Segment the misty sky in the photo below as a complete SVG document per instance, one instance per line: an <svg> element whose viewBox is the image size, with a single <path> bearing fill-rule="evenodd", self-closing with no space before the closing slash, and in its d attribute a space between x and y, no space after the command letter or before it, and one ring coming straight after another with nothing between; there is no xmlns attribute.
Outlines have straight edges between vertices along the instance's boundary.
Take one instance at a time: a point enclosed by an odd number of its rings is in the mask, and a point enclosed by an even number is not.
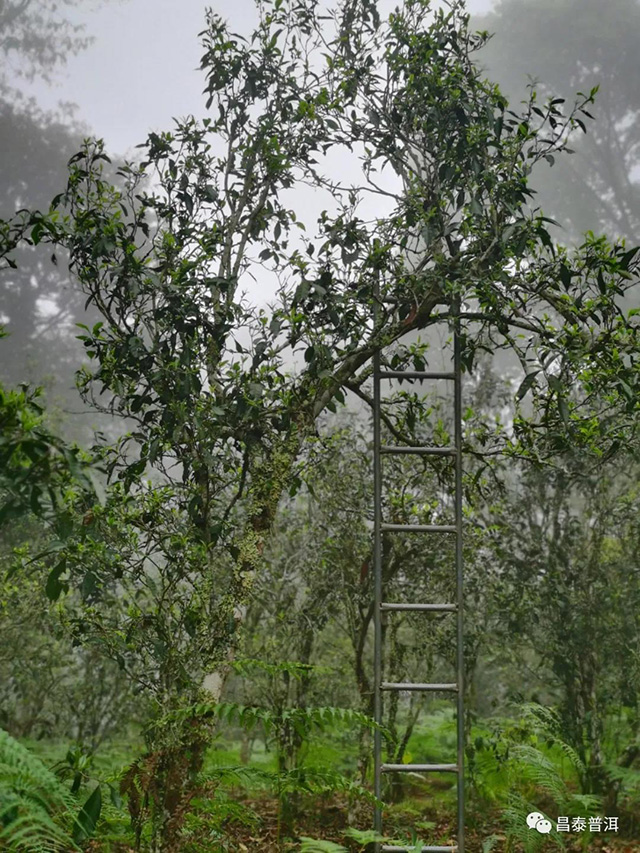
<svg viewBox="0 0 640 853"><path fill-rule="evenodd" d="M20 81L20 87L35 95L42 107L54 108L60 100L78 104L76 118L87 124L89 132L105 138L109 152L133 155L133 146L144 141L150 130L169 130L172 118L191 114L202 115L204 111L204 73L198 69L202 52L198 33L204 29L205 7L210 6L228 20L234 31L248 33L257 19L253 0L219 0L213 3L200 0L123 0L117 3L106 0L100 8L70 8L64 12L74 23L85 23L87 32L96 40L87 50L69 58L67 67L57 74L57 85L51 86L36 81L31 87ZM466 5L471 13L483 13L492 7L492 0L472 0ZM380 4L392 10L396 2Z"/></svg>

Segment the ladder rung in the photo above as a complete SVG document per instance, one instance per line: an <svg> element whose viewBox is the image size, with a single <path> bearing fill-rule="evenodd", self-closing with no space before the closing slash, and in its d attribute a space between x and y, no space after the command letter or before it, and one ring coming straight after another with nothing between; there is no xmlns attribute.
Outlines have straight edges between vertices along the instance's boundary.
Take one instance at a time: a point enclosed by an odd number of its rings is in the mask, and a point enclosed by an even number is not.
<svg viewBox="0 0 640 853"><path fill-rule="evenodd" d="M391 446L380 446L380 452L383 454L410 454L432 456L456 456L456 447L420 446L409 446L405 447Z"/></svg>
<svg viewBox="0 0 640 853"><path fill-rule="evenodd" d="M456 604L422 604L400 603L380 603L381 610L388 611L407 611L430 612L454 612L458 609Z"/></svg>
<svg viewBox="0 0 640 853"><path fill-rule="evenodd" d="M382 379L415 379L419 380L440 379L455 380L455 372L404 371L388 370L380 371L378 375Z"/></svg>
<svg viewBox="0 0 640 853"><path fill-rule="evenodd" d="M456 525L432 525L410 524L401 524L381 523L381 531L398 532L415 532L436 533L441 532L454 533L458 531Z"/></svg>
<svg viewBox="0 0 640 853"><path fill-rule="evenodd" d="M424 853L457 853L459 847L455 846L422 845L419 849ZM384 853L415 853L416 847L382 845L380 849Z"/></svg>
<svg viewBox="0 0 640 853"><path fill-rule="evenodd" d="M381 764L381 772L458 772L458 765L454 764Z"/></svg>
<svg viewBox="0 0 640 853"><path fill-rule="evenodd" d="M383 690L414 691L457 691L458 687L456 683L403 683L383 682L379 687Z"/></svg>

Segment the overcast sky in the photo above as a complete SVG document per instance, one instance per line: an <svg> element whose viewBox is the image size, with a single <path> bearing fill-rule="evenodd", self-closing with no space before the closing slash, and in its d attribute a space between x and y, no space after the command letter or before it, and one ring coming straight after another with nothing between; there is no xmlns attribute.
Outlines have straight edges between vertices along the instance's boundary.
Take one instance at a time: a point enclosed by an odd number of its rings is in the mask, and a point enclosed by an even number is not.
<svg viewBox="0 0 640 853"><path fill-rule="evenodd" d="M219 0L213 3L200 0L124 0L120 2L105 1L101 7L92 9L71 8L64 13L73 21L86 24L87 33L95 37L95 41L87 50L69 58L67 66L58 75L58 84L51 87L37 82L30 87L20 84L34 94L43 108L55 107L60 100L78 104L76 116L88 125L92 133L104 138L110 151L121 155L133 153L133 146L145 140L149 130L170 130L172 118L191 114L202 115L204 111L204 73L198 70L202 51L198 35L205 27L205 9L210 6L228 20L233 30L244 33L250 31L257 18L254 0ZM471 0L466 6L472 14L486 11L493 5L491 0ZM392 9L396 2L382 4Z"/></svg>

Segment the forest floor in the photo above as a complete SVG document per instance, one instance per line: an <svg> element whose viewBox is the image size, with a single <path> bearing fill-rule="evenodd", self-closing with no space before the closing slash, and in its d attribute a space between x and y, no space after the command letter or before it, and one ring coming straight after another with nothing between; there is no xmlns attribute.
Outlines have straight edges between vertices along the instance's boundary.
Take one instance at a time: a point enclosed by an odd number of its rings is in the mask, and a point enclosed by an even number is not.
<svg viewBox="0 0 640 853"><path fill-rule="evenodd" d="M246 800L246 805L261 818L260 825L252 828L237 825L228 827L230 845L228 849L240 853L294 853L300 849L300 838L307 837L331 841L353 850L360 849L356 844L352 848L344 833L349 826L370 829L372 824L372 815L369 807L360 806L355 814L347 799L338 797L306 802L287 832L279 825L277 799L265 796ZM467 829L465 849L467 853L507 853L505 836L501 833L499 815L487 813L471 822L478 824ZM617 836L592 837L585 846L585 839L576 834L566 840L566 851L573 853L587 853L592 850L601 853L640 853L640 841L633 841ZM426 822L431 830L422 837L426 844L455 844L455 830L446 819ZM398 838L407 833L402 833L399 816L390 814L386 826ZM539 846L536 850L540 853L559 849L550 841L548 846ZM509 853L524 853L524 846L509 848Z"/></svg>
<svg viewBox="0 0 640 853"><path fill-rule="evenodd" d="M288 825L282 816L282 806L273 790L248 774L246 783L216 785L215 796L198 798L192 802L184 827L188 842L184 853L298 853L303 837L335 843L354 853L362 848L344 834L350 829L369 831L373 824L372 806L367 800L345 793L299 794ZM455 788L447 779L434 777L427 782L414 779L406 781L398 803L385 807L383 825L385 833L396 842L410 844L412 832L426 844L446 845L455 844ZM532 833L530 851L549 853L563 849L568 853L640 853L639 817L636 808L620 810L620 833L604 832L600 835L574 832L562 836L564 848L524 827L523 838ZM466 809L466 853L525 853L524 846L507 847L504 816L496 798L471 796ZM96 839L86 847L92 853L132 853L132 836L126 804L116 806L106 803ZM98 777L117 779L121 771L135 756L141 744L128 739L110 745L96 760L94 769ZM325 740L312 746L307 757L311 766L332 766L351 771L348 743L331 744ZM241 766L241 743L225 737L209 753L206 770L213 774L220 768ZM416 746L416 753L437 761L451 746L427 732ZM273 771L275 764L274 754L258 744L253 749L247 770ZM34 749L50 767L64 758L64 744L33 742ZM535 801L548 814L554 814L556 807L539 796Z"/></svg>

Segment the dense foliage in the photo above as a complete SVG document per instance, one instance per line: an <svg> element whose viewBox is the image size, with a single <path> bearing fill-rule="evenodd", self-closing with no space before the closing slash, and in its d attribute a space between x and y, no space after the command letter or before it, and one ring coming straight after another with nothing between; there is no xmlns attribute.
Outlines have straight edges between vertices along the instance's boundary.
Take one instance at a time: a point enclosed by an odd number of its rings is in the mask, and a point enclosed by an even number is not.
<svg viewBox="0 0 640 853"><path fill-rule="evenodd" d="M394 371L437 363L430 336L459 324L465 373L465 555L469 617L465 651L470 708L467 726L474 830L488 852L502 839L482 821L483 803L502 808L507 849L542 843L521 828L528 809L552 812L572 807L624 809L629 828L636 818L639 714L635 483L638 402L638 319L628 303L636 283L638 249L590 232L572 249L555 244L528 180L534 167L550 166L585 129L596 87L565 109L563 98L540 99L533 89L520 112L480 73L475 59L488 34L472 32L461 2L434 11L427 0L409 0L383 20L373 0L346 0L327 12L304 0L261 0L259 25L250 40L230 32L221 18L209 12L203 38L208 118L180 120L171 132L149 134L139 160L111 169L102 141L89 139L69 162L68 182L46 210L23 209L0 224L0 259L11 276L26 247L65 253L74 282L97 318L79 327L88 362L77 371L83 401L119 426L118 439L99 434L86 457L53 436L31 391L2 392L1 520L20 520L3 542L7 569L0 592L0 618L7 637L24 638L24 656L52 686L49 701L26 690L23 668L0 658L11 687L0 698L3 720L19 736L72 735L76 743L56 769L88 798L71 824L55 777L46 776L49 800L37 804L39 764L25 788L0 778L1 829L16 850L23 824L82 845L97 830L104 842L153 851L232 849L261 818L232 794L239 785L276 800L275 847L298 836L303 850L345 849L298 830L308 802L342 796L352 828L338 838L361 847L377 839L361 834L370 817L371 459L363 409L340 425L338 405L371 406L371 360L377 350ZM447 461L400 458L386 467L385 517L397 523L447 521L452 472ZM444 616L408 616L385 623L385 670L393 681L446 672L452 663L452 627ZM400 764L417 751L443 761L453 746L450 709L398 694L386 705L383 735L387 757ZM453 558L435 538L430 551L420 542L385 541L384 593L404 600L449 599ZM448 445L453 427L444 398L397 385L383 401L383 430L390 443ZM439 813L402 812L407 803L438 790L428 781L391 779L391 836L420 850L419 834L450 839L452 824ZM98 765L101 742L115 732L136 748L118 772ZM26 613L44 613L40 631L24 632ZM218 762L224 737L242 746ZM495 354L507 353L513 365L499 375ZM334 762L319 759L335 738ZM31 713L15 715L16 695ZM65 695L69 712L53 713ZM512 709L526 698L544 703Z"/></svg>

